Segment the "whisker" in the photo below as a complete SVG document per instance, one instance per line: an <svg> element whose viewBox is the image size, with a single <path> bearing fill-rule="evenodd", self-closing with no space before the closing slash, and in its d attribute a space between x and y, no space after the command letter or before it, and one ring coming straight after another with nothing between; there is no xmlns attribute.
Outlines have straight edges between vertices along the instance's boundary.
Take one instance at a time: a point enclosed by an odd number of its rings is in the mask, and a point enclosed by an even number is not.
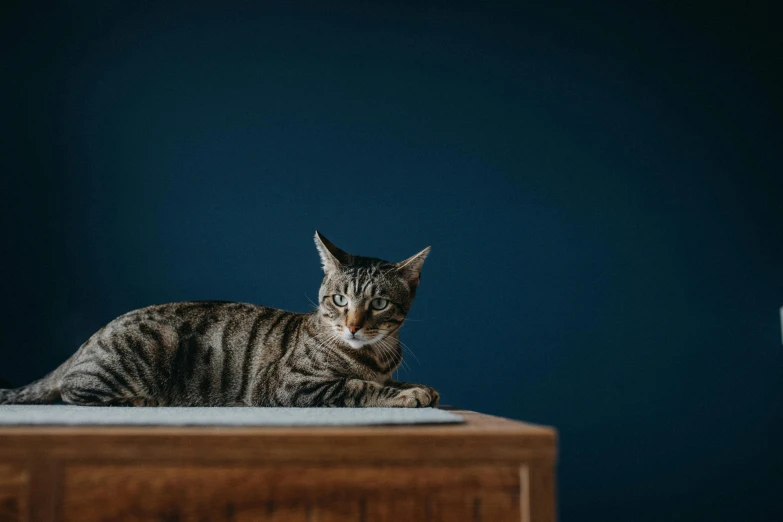
<svg viewBox="0 0 783 522"><path fill-rule="evenodd" d="M384 366L389 367L391 366L391 359L390 355L387 350L384 343L385 339L381 339L381 341L379 344L380 351L380 355L382 358Z"/></svg>
<svg viewBox="0 0 783 522"><path fill-rule="evenodd" d="M406 350L409 351L416 361L420 364L421 364L420 360L418 358L411 348L401 341L399 341L401 346Z"/></svg>
<svg viewBox="0 0 783 522"><path fill-rule="evenodd" d="M384 337L374 344L373 347L377 346L378 350L378 354L381 359L384 366L390 366L391 361L388 353L386 347L386 343L387 339Z"/></svg>
<svg viewBox="0 0 783 522"><path fill-rule="evenodd" d="M311 303L314 308L315 309L319 308L319 305L312 301L306 293L304 293L305 296L307 300Z"/></svg>
<svg viewBox="0 0 783 522"><path fill-rule="evenodd" d="M392 357L395 355L393 351L395 347L394 346L392 338L388 337L384 337L383 341L385 342L384 347L391 352ZM410 371L409 367L405 361L402 352L400 355L400 362L398 368L401 366L408 371ZM394 339L399 343L400 343L399 339Z"/></svg>
<svg viewBox="0 0 783 522"><path fill-rule="evenodd" d="M335 349L335 344L339 339L337 335L333 333L327 333L328 337L325 341L321 342L321 340L316 337L312 338L314 339L318 345L318 348L323 350L327 357L331 355L331 356L346 357L341 353Z"/></svg>

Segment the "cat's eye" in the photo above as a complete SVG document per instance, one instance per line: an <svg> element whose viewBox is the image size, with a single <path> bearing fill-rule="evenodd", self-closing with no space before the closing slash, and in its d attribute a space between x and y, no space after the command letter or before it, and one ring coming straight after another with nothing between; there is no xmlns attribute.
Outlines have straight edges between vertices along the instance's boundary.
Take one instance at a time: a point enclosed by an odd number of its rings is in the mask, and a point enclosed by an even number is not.
<svg viewBox="0 0 783 522"><path fill-rule="evenodd" d="M388 303L388 300L381 298L376 298L371 301L371 307L376 310L382 310L387 307Z"/></svg>
<svg viewBox="0 0 783 522"><path fill-rule="evenodd" d="M347 298L342 295L336 294L332 296L333 302L338 306L342 307L346 305L347 303Z"/></svg>

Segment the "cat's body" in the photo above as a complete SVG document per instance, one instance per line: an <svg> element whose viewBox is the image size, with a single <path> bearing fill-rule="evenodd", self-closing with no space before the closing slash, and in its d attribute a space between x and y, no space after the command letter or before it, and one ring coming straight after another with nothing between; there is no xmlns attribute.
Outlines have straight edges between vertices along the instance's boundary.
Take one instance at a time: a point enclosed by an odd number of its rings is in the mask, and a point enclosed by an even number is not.
<svg viewBox="0 0 783 522"><path fill-rule="evenodd" d="M43 379L15 390L0 390L0 404L29 404L57 402L91 405L184 406L370 406L411 407L436 405L440 396L432 388L390 380L402 360L402 350L397 335L415 294L421 266L427 250L399 264L345 254L317 233L316 242L324 264L325 276L319 295L319 308L305 315L250 304L227 302L189 302L164 304L136 310L119 317L94 334L68 361Z"/></svg>

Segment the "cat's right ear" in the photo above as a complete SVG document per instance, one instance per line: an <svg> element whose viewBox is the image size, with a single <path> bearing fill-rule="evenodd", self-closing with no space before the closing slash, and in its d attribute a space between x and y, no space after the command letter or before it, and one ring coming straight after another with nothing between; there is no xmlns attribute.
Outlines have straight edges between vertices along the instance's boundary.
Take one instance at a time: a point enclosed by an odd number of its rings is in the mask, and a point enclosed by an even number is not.
<svg viewBox="0 0 783 522"><path fill-rule="evenodd" d="M352 260L352 256L337 247L316 230L314 240L321 259L324 272L329 272L337 269L342 265L346 265L350 264Z"/></svg>

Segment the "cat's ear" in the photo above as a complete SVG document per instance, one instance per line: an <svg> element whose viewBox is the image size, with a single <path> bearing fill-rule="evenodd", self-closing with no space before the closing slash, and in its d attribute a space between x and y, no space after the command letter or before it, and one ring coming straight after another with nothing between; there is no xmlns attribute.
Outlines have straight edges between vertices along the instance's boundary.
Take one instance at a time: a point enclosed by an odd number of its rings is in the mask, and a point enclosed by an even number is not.
<svg viewBox="0 0 783 522"><path fill-rule="evenodd" d="M428 246L420 252L398 263L395 270L414 288L419 284L421 268L426 258L430 251L430 247Z"/></svg>
<svg viewBox="0 0 783 522"><path fill-rule="evenodd" d="M347 265L351 264L352 256L337 247L316 230L314 240L321 259L324 271L327 272L337 269L342 265Z"/></svg>

